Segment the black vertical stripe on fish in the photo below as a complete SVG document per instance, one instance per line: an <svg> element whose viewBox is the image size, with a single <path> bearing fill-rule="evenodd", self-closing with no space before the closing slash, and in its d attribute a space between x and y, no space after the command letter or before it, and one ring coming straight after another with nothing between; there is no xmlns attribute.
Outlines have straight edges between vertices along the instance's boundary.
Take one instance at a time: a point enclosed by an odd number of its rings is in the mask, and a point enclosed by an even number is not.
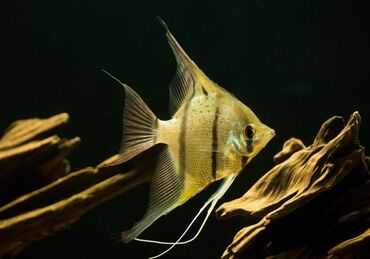
<svg viewBox="0 0 370 259"><path fill-rule="evenodd" d="M203 86L202 84L201 88L202 87L203 94L206 96L208 96L208 92L206 90Z"/></svg>
<svg viewBox="0 0 370 259"><path fill-rule="evenodd" d="M241 158L242 162L242 166L243 168L248 160L248 156L242 156L242 160Z"/></svg>
<svg viewBox="0 0 370 259"><path fill-rule="evenodd" d="M247 151L248 153L252 153L253 151L253 144L252 140L246 140L246 145Z"/></svg>
<svg viewBox="0 0 370 259"><path fill-rule="evenodd" d="M214 179L216 178L217 164L217 152L216 152L218 144L218 107L216 107L214 119L212 129L212 148L211 152L212 164L212 175Z"/></svg>
<svg viewBox="0 0 370 259"><path fill-rule="evenodd" d="M185 159L186 159L185 155L186 151L185 140L186 130L187 116L190 102L189 101L186 105L184 110L185 110L183 118L181 122L180 128L180 132L178 141L179 145L179 171L182 175L185 171L186 162Z"/></svg>
<svg viewBox="0 0 370 259"><path fill-rule="evenodd" d="M192 75L190 73L190 78L193 82L188 82L192 84L192 86L188 86L193 89L193 91L191 96L185 105L184 110L184 114L180 127L180 132L178 141L179 145L179 172L183 174L184 172L185 174L186 166L186 156L185 158L186 150L185 138L186 134L186 128L188 112L190 105L190 103L195 93L195 88L194 90L195 85L195 81ZM181 80L185 80L184 78Z"/></svg>

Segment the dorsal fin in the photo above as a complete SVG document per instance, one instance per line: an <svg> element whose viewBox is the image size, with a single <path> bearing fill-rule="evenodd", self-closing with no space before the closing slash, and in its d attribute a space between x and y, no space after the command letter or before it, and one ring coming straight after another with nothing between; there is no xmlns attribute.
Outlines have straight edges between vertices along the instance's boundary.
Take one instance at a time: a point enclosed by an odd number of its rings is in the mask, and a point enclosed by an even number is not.
<svg viewBox="0 0 370 259"><path fill-rule="evenodd" d="M164 27L169 44L171 48L176 59L177 64L177 68L175 76L172 80L170 87L170 112L172 116L175 113L184 101L188 100L194 93L198 77L200 76L204 76L203 72L199 69L197 65L193 62L185 52L171 33L165 23L162 19L158 17L161 24Z"/></svg>

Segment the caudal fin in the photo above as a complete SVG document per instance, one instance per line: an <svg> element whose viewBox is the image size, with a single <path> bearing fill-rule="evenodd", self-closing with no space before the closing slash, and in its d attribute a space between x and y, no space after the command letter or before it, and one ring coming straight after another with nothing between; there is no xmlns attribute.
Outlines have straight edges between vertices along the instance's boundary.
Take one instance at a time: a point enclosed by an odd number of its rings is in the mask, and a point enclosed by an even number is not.
<svg viewBox="0 0 370 259"><path fill-rule="evenodd" d="M115 77L103 69L103 72L107 74L122 85L125 90L125 105L123 115L123 128L121 144L118 159L110 165L115 165L123 163L131 159L144 151L157 144L156 138L157 140L158 119L148 107L138 94L129 86L121 82Z"/></svg>

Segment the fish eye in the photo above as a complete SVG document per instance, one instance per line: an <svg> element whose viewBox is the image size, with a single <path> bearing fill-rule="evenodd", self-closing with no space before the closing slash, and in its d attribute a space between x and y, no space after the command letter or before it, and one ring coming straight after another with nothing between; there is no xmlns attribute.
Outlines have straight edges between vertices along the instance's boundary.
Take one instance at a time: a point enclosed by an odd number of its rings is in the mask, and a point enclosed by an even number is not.
<svg viewBox="0 0 370 259"><path fill-rule="evenodd" d="M253 125L251 124L247 124L249 125L244 126L242 130L244 135L247 139L252 139L254 135L255 132L254 131Z"/></svg>

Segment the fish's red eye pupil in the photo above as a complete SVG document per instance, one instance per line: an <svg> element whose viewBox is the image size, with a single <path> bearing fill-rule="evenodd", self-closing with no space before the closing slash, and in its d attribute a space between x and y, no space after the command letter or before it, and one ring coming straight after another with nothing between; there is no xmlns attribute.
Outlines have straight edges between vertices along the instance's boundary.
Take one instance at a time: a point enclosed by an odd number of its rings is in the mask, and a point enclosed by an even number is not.
<svg viewBox="0 0 370 259"><path fill-rule="evenodd" d="M247 125L243 128L243 132L246 138L248 139L252 139L254 135L254 131L252 125Z"/></svg>

